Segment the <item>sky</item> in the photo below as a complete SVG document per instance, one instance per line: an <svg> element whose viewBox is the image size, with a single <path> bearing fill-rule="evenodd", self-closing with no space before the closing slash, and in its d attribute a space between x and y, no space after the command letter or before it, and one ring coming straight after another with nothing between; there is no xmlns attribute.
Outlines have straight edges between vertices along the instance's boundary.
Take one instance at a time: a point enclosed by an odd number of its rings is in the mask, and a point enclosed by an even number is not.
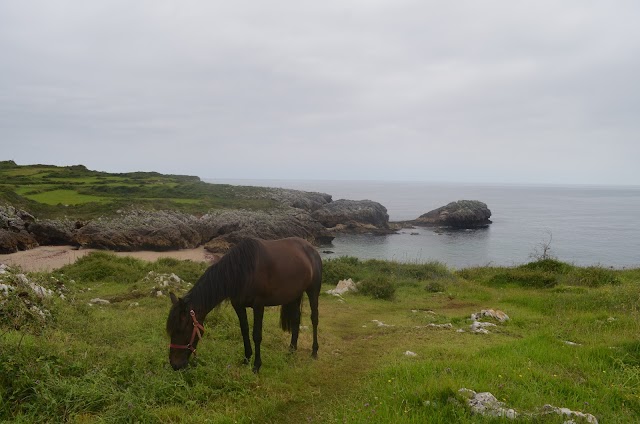
<svg viewBox="0 0 640 424"><path fill-rule="evenodd" d="M20 164L84 165L93 170L112 172L147 171L192 175L210 179L374 180L494 183L640 185L640 3L636 0L494 1L369 0L281 1L44 0L0 0L0 160L13 160Z"/></svg>

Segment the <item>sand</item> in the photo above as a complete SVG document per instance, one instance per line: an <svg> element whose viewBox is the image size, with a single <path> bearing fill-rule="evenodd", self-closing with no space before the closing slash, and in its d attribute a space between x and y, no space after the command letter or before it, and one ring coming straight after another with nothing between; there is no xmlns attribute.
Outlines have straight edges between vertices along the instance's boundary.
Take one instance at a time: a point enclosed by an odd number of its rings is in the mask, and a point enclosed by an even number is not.
<svg viewBox="0 0 640 424"><path fill-rule="evenodd" d="M7 254L0 254L0 263L21 268L23 272L48 272L66 265L73 263L78 259L97 250L93 249L77 249L71 246L41 246L30 250ZM118 256L129 256L148 261L154 261L163 257L168 257L183 260L187 260L211 262L214 256L201 247L193 249L186 249L160 252L150 251L122 252L112 252Z"/></svg>

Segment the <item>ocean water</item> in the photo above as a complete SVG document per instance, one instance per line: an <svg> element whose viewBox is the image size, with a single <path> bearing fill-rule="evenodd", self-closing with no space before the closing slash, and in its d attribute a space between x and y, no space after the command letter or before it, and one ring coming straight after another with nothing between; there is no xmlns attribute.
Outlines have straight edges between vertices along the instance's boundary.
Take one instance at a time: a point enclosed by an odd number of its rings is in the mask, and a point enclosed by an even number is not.
<svg viewBox="0 0 640 424"><path fill-rule="evenodd" d="M511 266L529 262L544 243L549 243L551 254L561 260L578 265L598 265L618 268L629 267L640 267L640 187L588 186L550 186L455 184L415 182L289 180L206 180L210 182L232 184L287 188L332 194L333 199L370 200L379 202L387 208L391 221L414 219L424 213L456 200L479 200L486 203L492 212L492 223L487 229L446 231L418 227L387 236L359 235L340 235L328 246L321 248L323 257L355 256L364 259L385 259L410 262L440 261L453 268L481 265Z"/></svg>

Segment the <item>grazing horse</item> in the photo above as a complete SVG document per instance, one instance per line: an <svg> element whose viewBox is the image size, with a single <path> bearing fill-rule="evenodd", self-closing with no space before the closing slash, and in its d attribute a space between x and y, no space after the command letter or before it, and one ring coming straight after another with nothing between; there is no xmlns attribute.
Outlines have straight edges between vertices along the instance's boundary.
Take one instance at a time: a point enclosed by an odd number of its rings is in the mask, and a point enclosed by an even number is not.
<svg viewBox="0 0 640 424"><path fill-rule="evenodd" d="M191 353L195 354L197 344L204 330L202 323L209 312L224 300L229 299L238 317L244 344L244 361L248 364L253 353L249 336L249 327L246 308L251 307L254 312L253 340L255 345L254 372L258 372L262 364L260 350L264 310L265 306L281 305L280 324L282 329L291 332L290 350L296 350L299 330L303 293L307 293L311 309L313 332L312 357L317 358L318 342L317 337L318 315L318 305L322 276L322 261L316 249L308 242L300 238L288 238L280 240L269 240L245 239L207 269L184 298L178 298L170 292L172 304L167 321L166 328L171 340L168 359L175 371L187 365Z"/></svg>

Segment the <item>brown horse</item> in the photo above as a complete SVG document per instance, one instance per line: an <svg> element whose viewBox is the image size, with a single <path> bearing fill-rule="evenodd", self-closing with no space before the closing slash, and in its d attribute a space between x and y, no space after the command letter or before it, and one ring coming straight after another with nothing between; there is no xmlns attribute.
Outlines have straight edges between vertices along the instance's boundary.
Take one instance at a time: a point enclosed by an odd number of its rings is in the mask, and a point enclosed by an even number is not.
<svg viewBox="0 0 640 424"><path fill-rule="evenodd" d="M181 299L170 293L172 304L166 326L170 339L169 362L176 371L187 365L191 353L195 353L197 344L204 330L202 323L208 313L225 299L229 299L238 317L244 344L244 361L248 364L252 355L246 307L252 307L254 312L253 340L255 345L254 372L258 372L261 366L260 348L264 310L265 306L281 305L280 322L282 329L291 332L290 350L296 350L299 330L303 292L306 292L309 299L313 329L312 357L317 358L318 342L317 337L318 315L318 305L322 276L322 261L316 249L308 242L299 238L266 241L268 240L247 239L239 243L218 261L213 263L198 280L192 289Z"/></svg>

